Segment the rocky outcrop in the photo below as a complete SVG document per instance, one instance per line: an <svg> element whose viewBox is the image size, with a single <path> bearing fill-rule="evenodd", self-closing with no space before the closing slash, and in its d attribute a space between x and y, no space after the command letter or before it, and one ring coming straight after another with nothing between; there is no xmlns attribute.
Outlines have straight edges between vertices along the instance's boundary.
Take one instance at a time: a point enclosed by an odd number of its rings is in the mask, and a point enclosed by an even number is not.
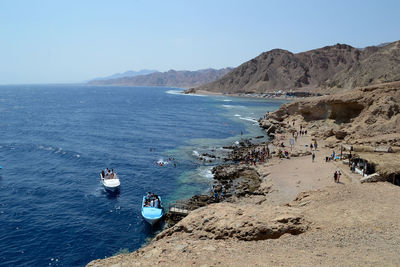
<svg viewBox="0 0 400 267"><path fill-rule="evenodd" d="M316 137L327 138L334 136L337 140L342 140L349 143L360 144L371 144L377 146L385 145L400 146L400 82L390 83L359 88L349 92L328 96L324 96L298 100L288 104L283 105L275 112L267 114L267 118L259 121L263 128L270 127L271 122L277 121L289 128L292 121L297 119L299 124L302 121L304 127L311 129Z"/></svg>
<svg viewBox="0 0 400 267"><path fill-rule="evenodd" d="M231 203L219 203L221 204L208 206L207 209L199 209L193 212L187 217L171 228L165 231L156 237L156 240L182 232L189 233L201 239L229 239L233 238L245 241L252 241L278 238L284 234L298 235L306 231L309 227L309 223L305 220L301 214L290 208L284 207L277 209L269 207L267 212L264 208L262 213L257 206L251 205L243 205L239 206Z"/></svg>
<svg viewBox="0 0 400 267"><path fill-rule="evenodd" d="M375 84L400 80L400 40L380 47L368 47L364 49L359 49L343 44L339 44L296 54L280 49L275 49L264 53L246 62L234 69L228 74L214 82L200 86L194 89L230 94L235 93L263 93L281 90L287 91L294 90L321 92L330 92Z"/></svg>

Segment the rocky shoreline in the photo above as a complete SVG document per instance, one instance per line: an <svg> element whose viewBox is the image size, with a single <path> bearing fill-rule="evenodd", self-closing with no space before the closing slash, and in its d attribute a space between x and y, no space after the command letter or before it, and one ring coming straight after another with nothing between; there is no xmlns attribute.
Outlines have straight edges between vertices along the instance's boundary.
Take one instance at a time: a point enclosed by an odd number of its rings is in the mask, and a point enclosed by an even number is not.
<svg viewBox="0 0 400 267"><path fill-rule="evenodd" d="M393 151L398 151L397 143L399 139L390 132L394 128L376 127L374 132L369 128L369 138L358 138L358 133L349 131L358 121L368 115L370 105L366 106L348 122L337 123L331 116L311 120L306 116L326 110L332 115L332 104L340 103L345 109L347 100L342 96L340 101L335 99L312 99L314 105L302 101L283 105L278 111L269 114L259 122L271 138L271 142L253 145L246 141L233 149L229 159L234 163L221 165L213 168L214 178L213 193L217 193L219 197L209 194L194 196L185 202L192 210L188 216L170 222L170 227L160 233L146 246L130 254L92 261L88 266L147 266L156 264L162 266L216 266L220 265L241 266L308 266L312 265L335 266L395 266L399 263L400 247L400 210L395 200L400 197L400 188L388 182L365 184L360 183L360 177L348 171L348 167L340 161L325 161L326 156L338 149L343 143L371 145L371 140L381 139L378 144L386 142L393 146ZM339 169L344 173L339 182L334 182L332 174ZM307 134L294 135L302 129L307 129ZM323 134L328 127L333 134L328 136ZM391 94L398 91L386 88L386 93ZM345 116L336 109L334 116ZM309 144L318 142L318 147L311 148ZM348 97L350 103L354 100L354 94ZM391 117L398 116L399 111L394 111ZM297 139L291 147L289 139ZM344 138L340 131L347 132ZM385 129L389 131L382 134Z"/></svg>

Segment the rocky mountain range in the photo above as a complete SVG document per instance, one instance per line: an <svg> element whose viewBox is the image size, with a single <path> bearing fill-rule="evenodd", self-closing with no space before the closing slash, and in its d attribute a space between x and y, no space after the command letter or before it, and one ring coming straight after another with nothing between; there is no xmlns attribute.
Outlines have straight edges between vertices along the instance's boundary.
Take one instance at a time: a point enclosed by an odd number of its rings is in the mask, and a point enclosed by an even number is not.
<svg viewBox="0 0 400 267"><path fill-rule="evenodd" d="M358 87L400 80L400 41L360 49L344 44L338 44L295 54L287 50L277 49L265 52L234 69L228 74L216 81L191 89L191 92L202 90L213 92L228 93L261 93L285 90L320 92L335 92Z"/></svg>
<svg viewBox="0 0 400 267"><path fill-rule="evenodd" d="M217 70L213 69L206 69L195 71L180 71L170 70L166 72L156 72L145 75L140 75L132 77L124 77L112 79L100 80L93 80L87 83L93 85L106 85L129 86L156 86L179 87L185 88L189 87L200 86L198 85L209 83L217 80L232 70L232 68L226 68Z"/></svg>
<svg viewBox="0 0 400 267"><path fill-rule="evenodd" d="M145 75L157 72L157 70L150 70L145 69L137 71L132 71L132 70L121 73L117 73L109 76L96 78L92 80L98 80L96 81L103 80L107 80L121 78L128 77L132 77L141 75Z"/></svg>

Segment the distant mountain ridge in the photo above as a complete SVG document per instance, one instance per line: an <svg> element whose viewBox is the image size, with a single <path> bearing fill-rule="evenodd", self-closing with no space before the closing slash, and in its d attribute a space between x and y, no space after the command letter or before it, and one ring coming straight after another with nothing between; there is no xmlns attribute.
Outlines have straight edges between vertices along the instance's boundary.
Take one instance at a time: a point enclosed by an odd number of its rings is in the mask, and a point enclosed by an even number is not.
<svg viewBox="0 0 400 267"><path fill-rule="evenodd" d="M338 44L295 54L286 50L276 49L263 53L239 66L217 81L206 84L189 90L191 92L202 90L213 92L226 93L260 93L271 92L279 90L308 91L314 92L319 91L337 91L375 84L400 80L400 40L396 42L367 47L363 49L358 49L345 44Z"/></svg>
<svg viewBox="0 0 400 267"><path fill-rule="evenodd" d="M209 83L214 81L220 78L232 70L232 68L227 68L216 70L212 68L195 71L180 71L170 70L166 72L156 72L145 75L139 75L131 77L124 77L111 79L101 80L93 80L88 82L88 84L93 85L106 85L129 86L156 86L179 87L185 88L189 87L198 86L202 84Z"/></svg>
<svg viewBox="0 0 400 267"><path fill-rule="evenodd" d="M145 69L137 71L132 71L132 70L121 73L117 73L109 76L92 79L97 81L106 80L115 79L127 77L132 77L141 75L145 75L157 72L157 70L150 70Z"/></svg>

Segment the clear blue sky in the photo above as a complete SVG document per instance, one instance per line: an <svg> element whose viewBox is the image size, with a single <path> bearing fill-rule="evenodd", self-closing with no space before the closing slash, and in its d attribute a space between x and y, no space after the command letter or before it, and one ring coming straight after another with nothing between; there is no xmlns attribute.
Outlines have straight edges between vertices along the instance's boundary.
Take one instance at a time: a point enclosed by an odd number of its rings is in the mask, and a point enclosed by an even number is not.
<svg viewBox="0 0 400 267"><path fill-rule="evenodd" d="M357 1L349 0L343 1L305 0L301 1L203 0L183 1L163 0L110 0L106 1L42 0L0 0L0 84L25 83L36 83L79 82L101 76L105 76L128 70L153 69L164 71L171 69L180 70L195 70L205 68L221 68L229 66L235 67L265 51L278 48L299 52L337 43L346 43L356 47L361 47L400 40L400 1Z"/></svg>

